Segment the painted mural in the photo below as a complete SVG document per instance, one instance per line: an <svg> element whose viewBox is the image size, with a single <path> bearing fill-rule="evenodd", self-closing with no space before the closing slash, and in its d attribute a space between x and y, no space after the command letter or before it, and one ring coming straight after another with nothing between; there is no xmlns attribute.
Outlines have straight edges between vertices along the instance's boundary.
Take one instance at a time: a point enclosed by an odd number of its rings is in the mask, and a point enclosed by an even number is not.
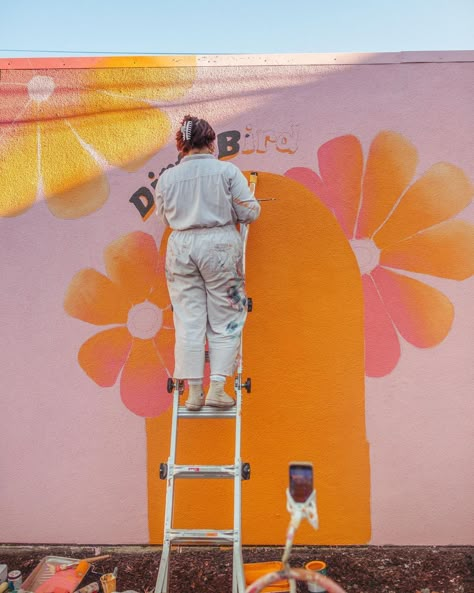
<svg viewBox="0 0 474 593"><path fill-rule="evenodd" d="M174 324L163 270L167 233L154 214L154 189L162 171L180 164L173 140L179 118L190 111L208 119L217 131L217 159L232 159L246 173L258 170L257 198L262 199L262 216L250 229L246 288L255 305L245 328L245 372L252 376L253 392L244 399L243 457L252 463L252 480L243 484L243 531L245 544L282 544L287 521L284 498L287 463L294 458L314 461L321 529L302 529L299 543L338 544L469 544L468 516L474 485L467 472L472 441L469 419L472 385L472 278L474 271L473 153L474 122L466 89L474 79L474 55L460 63L400 63L392 58L382 65L352 59L350 64L314 63L290 56L273 64L256 55L251 66L242 58L191 57L24 60L0 60L0 219L2 242L2 332L5 342L3 416L6 426L1 471L9 477L2 489L2 542L159 543L162 537L165 488L157 469L168 457L171 397L165 389L173 368ZM209 486L193 480L177 491L177 525L223 529L232 521L229 484ZM228 464L232 451L232 428L197 419L181 441L178 455L189 462ZM81 495L63 498L65 487Z"/></svg>

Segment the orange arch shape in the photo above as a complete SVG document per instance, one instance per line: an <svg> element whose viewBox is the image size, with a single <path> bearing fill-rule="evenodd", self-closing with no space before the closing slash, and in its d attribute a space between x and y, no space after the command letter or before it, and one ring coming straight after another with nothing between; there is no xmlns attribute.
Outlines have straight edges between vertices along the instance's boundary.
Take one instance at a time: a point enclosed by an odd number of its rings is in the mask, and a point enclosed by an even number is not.
<svg viewBox="0 0 474 593"><path fill-rule="evenodd" d="M252 377L252 393L243 397L242 459L251 463L252 479L242 484L242 527L244 544L283 544L288 522L285 493L288 481L288 461L308 460L313 462L321 528L316 532L306 524L300 528L296 544L362 544L370 540L370 479L369 452L365 430L363 319L363 305L360 273L349 244L335 218L309 190L294 180L271 173L259 173L256 197L276 199L262 204L262 216L250 229L247 257L247 293L253 298L254 310L248 317L244 335L244 372ZM177 484L174 526L181 528L230 528L232 524L232 481L202 480L182 480ZM178 463L233 463L233 420L183 420L179 430ZM167 460L169 452L170 417L169 412L162 417L147 420L148 481L150 542L162 542L165 495L165 483L158 479L159 463Z"/></svg>

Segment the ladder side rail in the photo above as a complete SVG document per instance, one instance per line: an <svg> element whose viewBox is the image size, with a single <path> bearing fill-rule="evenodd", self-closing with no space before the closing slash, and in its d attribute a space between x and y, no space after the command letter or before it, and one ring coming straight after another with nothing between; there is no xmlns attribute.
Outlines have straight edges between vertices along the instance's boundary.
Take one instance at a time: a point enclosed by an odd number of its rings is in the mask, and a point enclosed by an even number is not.
<svg viewBox="0 0 474 593"><path fill-rule="evenodd" d="M174 469L176 462L177 436L178 430L178 412L180 393L180 380L175 380L173 396L172 423L171 428L170 451L168 462L168 474L167 478L165 522L164 528L166 537L167 533L172 527L174 499L174 481L175 483Z"/></svg>
<svg viewBox="0 0 474 593"><path fill-rule="evenodd" d="M243 330L240 341L239 358L237 373L237 379L235 383L236 407L235 432L235 455L234 464L236 469L234 477L234 516L233 520L234 526L233 567L232 593L243 593L245 589L245 580L243 568L242 543L241 499L242 479L241 442L242 416L241 412L242 406L242 384L243 362ZM242 267L244 280L246 280L246 257L248 234L248 225L243 223L240 227L240 231L243 247ZM256 182L252 181L249 186L252 194L255 196Z"/></svg>
<svg viewBox="0 0 474 593"><path fill-rule="evenodd" d="M243 593L245 589L245 582L243 568L242 543L241 499L242 481L241 439L241 412L242 402L241 373L239 373L235 388L236 398L235 441L235 450L234 465L235 469L234 478L234 497L233 520L233 531L234 535L233 550L233 570L232 593Z"/></svg>
<svg viewBox="0 0 474 593"><path fill-rule="evenodd" d="M171 431L170 444L170 454L168 460L168 475L166 479L166 493L165 514L164 529L162 553L156 582L155 593L168 593L169 559L171 547L170 536L170 531L172 527L172 523L174 506L174 469L176 458L176 449L178 422L178 412L180 392L180 382L176 379L173 394L173 401Z"/></svg>

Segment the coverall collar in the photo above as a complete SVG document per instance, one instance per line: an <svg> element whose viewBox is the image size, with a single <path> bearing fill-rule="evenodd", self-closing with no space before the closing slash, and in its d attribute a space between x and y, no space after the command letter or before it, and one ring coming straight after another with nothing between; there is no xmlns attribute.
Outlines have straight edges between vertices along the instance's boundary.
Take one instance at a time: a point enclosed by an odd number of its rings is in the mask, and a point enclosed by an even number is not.
<svg viewBox="0 0 474 593"><path fill-rule="evenodd" d="M211 154L192 154L186 156L181 159L181 162L188 160L197 159L207 159L212 158L210 159L215 159L215 156Z"/></svg>

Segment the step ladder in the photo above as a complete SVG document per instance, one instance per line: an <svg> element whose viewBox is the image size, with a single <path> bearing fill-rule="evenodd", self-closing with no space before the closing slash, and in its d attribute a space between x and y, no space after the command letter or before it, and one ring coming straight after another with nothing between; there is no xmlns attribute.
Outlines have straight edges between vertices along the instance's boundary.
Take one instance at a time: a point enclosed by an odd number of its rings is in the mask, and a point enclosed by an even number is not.
<svg viewBox="0 0 474 593"><path fill-rule="evenodd" d="M191 411L179 404L180 397L184 391L184 381L169 378L167 388L169 393L173 393L173 403L170 448L168 462L160 464L160 478L167 481L163 545L156 585L154 593L168 593L170 555L172 546L190 545L213 546L228 546L233 548L233 564L232 593L245 593L245 581L243 567L241 525L241 481L250 479L250 464L241 462L241 424L242 390L251 391L251 379L242 380L243 342L241 338L238 366L234 382L234 388L236 405L229 409L221 409L205 406L198 411ZM233 529L177 529L173 527L174 493L175 479L233 479ZM179 420L184 419L232 419L235 423L234 464L224 465L180 465L176 463L176 455ZM243 273L245 278L246 249L248 232L248 225L241 225L240 232L243 244ZM257 181L257 173L252 172L250 176L250 189L254 194ZM252 300L248 297L247 304L248 311L252 311Z"/></svg>

